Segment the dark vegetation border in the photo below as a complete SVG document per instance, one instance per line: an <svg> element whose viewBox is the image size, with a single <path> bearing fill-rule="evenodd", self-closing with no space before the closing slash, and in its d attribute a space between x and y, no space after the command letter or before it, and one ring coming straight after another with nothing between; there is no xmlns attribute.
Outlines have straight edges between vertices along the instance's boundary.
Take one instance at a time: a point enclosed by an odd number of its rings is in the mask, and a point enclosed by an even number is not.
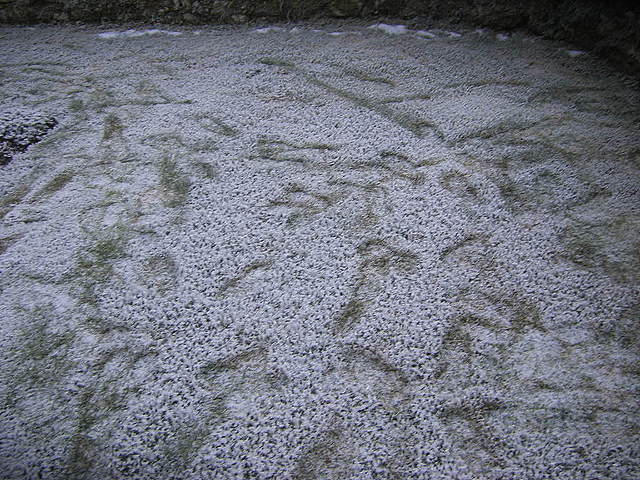
<svg viewBox="0 0 640 480"><path fill-rule="evenodd" d="M640 2L615 0L606 1L592 0L0 0L0 23L19 24L82 22L94 23L107 22L140 22L178 24L243 23L256 19L293 20L333 17L342 18L353 17L390 16L401 18L420 18L426 20L442 20L471 24L507 31L518 29L525 30L553 39L568 41L607 59L619 69L640 78Z"/></svg>

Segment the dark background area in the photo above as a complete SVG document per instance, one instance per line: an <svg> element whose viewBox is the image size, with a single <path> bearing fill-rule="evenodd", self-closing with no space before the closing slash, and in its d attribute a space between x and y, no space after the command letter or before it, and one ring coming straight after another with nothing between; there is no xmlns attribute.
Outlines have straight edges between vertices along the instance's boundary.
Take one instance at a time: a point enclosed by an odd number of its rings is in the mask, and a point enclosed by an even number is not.
<svg viewBox="0 0 640 480"><path fill-rule="evenodd" d="M137 22L179 24L242 23L254 21L298 20L320 18L364 18L378 16L392 17L427 24L432 21L442 21L488 27L503 31L522 30L571 43L605 58L625 72L640 76L640 2L612 0L607 2L591 0L0 0L0 23L21 24L81 22Z"/></svg>

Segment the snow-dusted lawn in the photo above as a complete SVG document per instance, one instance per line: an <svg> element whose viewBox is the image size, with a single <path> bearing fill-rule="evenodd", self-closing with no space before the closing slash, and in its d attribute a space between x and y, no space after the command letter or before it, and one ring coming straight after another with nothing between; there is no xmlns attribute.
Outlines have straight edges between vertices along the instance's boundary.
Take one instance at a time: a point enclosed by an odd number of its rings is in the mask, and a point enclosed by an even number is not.
<svg viewBox="0 0 640 480"><path fill-rule="evenodd" d="M639 337L640 221L640 97L627 81L570 47L518 34L351 24L329 25L175 28L0 28L2 110L27 109L56 117L60 124L45 139L0 169L0 353L0 477L14 479L640 479Z"/></svg>

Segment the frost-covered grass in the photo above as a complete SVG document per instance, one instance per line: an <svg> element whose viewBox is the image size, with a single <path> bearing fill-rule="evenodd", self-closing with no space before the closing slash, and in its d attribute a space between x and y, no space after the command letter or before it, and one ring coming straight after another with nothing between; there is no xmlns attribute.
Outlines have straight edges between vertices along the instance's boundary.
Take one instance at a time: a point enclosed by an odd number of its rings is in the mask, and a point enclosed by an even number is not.
<svg viewBox="0 0 640 480"><path fill-rule="evenodd" d="M640 479L640 411L638 405L639 232L640 145L637 133L640 98L630 82L568 46L516 33L452 30L444 25L347 24L162 29L138 27L105 32L95 27L2 28L4 110L59 121L0 169L0 362L0 466L6 478L213 479L504 479Z"/></svg>

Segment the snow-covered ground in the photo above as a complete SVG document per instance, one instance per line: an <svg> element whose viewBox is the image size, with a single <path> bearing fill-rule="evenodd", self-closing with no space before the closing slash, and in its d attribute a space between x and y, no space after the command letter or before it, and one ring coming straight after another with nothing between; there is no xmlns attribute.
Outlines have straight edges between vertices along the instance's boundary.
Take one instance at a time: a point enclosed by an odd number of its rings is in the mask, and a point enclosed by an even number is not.
<svg viewBox="0 0 640 480"><path fill-rule="evenodd" d="M3 110L29 110L60 122L47 137L0 169L0 353L0 477L10 479L640 479L639 337L640 221L640 101L637 88L571 47L519 34L350 24L185 29L49 27L0 29Z"/></svg>

